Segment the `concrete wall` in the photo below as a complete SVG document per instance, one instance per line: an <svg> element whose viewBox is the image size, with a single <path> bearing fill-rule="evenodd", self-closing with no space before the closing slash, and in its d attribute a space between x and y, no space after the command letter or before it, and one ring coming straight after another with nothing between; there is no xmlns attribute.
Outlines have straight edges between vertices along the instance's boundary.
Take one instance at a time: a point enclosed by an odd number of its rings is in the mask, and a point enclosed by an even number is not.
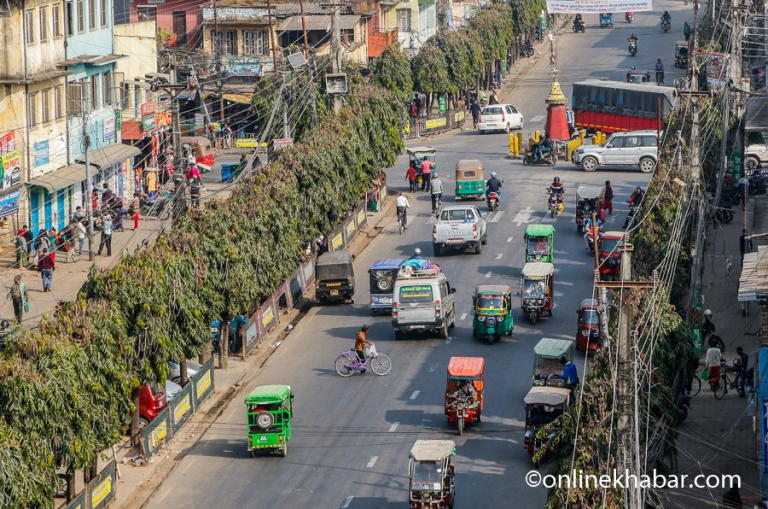
<svg viewBox="0 0 768 509"><path fill-rule="evenodd" d="M23 11L20 9L12 9L10 17L0 17L0 42L4 51L0 51L0 76L7 78L21 78L25 76L24 71L24 62L22 57L23 53L24 43L22 31L23 29Z"/></svg>
<svg viewBox="0 0 768 509"><path fill-rule="evenodd" d="M157 28L165 30L171 33L171 38L170 43L172 47L178 44L176 43L184 42L183 38L179 39L179 33L174 32L174 12L185 12L186 34L186 43L195 46L200 42L194 39L198 28L202 22L201 9L201 5L209 0L185 0L181 2L177 0L169 0L160 4L153 4L147 0L135 0L130 7L130 19L132 23L139 21L139 7L156 7L156 12Z"/></svg>
<svg viewBox="0 0 768 509"><path fill-rule="evenodd" d="M152 72L157 72L157 66L156 25L155 21L144 21L115 26L115 36L114 41L116 54L131 54L130 58L118 60L115 65L115 72L123 74L125 80L135 80L139 78L143 79L146 74ZM135 107L136 101L135 96L137 88L130 84L127 100L127 106L122 115L122 119L132 119L140 117L140 113L136 116ZM153 94L138 87L138 105L152 99L147 96Z"/></svg>

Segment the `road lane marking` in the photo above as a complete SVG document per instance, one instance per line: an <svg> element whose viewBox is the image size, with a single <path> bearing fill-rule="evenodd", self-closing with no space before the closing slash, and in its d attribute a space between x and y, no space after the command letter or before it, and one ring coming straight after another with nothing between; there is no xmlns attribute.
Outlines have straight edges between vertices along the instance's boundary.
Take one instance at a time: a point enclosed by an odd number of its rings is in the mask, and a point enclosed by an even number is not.
<svg viewBox="0 0 768 509"><path fill-rule="evenodd" d="M511 237L508 237L506 241L507 243L511 243L513 239L513 237L509 236Z"/></svg>
<svg viewBox="0 0 768 509"><path fill-rule="evenodd" d="M534 212L530 207L527 207L526 210L520 210L512 221L518 226L532 222L534 220L530 218Z"/></svg>
<svg viewBox="0 0 768 509"><path fill-rule="evenodd" d="M542 219L542 223L554 223L558 221L559 216L553 217L549 217L551 216L546 213Z"/></svg>
<svg viewBox="0 0 768 509"><path fill-rule="evenodd" d="M433 215L432 214L428 220L427 219L427 224L435 224L437 221L437 217Z"/></svg>
<svg viewBox="0 0 768 509"><path fill-rule="evenodd" d="M437 364L433 364L429 369L429 372L435 372L439 364L435 363Z"/></svg>
<svg viewBox="0 0 768 509"><path fill-rule="evenodd" d="M398 428L399 424L399 422L394 422L390 428L389 427L389 432L393 432Z"/></svg>
<svg viewBox="0 0 768 509"><path fill-rule="evenodd" d="M367 468L372 468L375 464L378 458L378 456L373 456L369 461L367 465Z"/></svg>
<svg viewBox="0 0 768 509"><path fill-rule="evenodd" d="M342 504L341 503L340 509L347 509L350 505L352 501L354 498L353 496L350 496L346 497Z"/></svg>
<svg viewBox="0 0 768 509"><path fill-rule="evenodd" d="M542 115L538 115L529 119L529 123L535 123L540 122L546 118Z"/></svg>
<svg viewBox="0 0 768 509"><path fill-rule="evenodd" d="M462 313L459 319L459 320L463 320L467 317L467 313L465 312L466 313Z"/></svg>
<svg viewBox="0 0 768 509"><path fill-rule="evenodd" d="M503 253L499 253L496 257L497 260L501 259L503 257Z"/></svg>
<svg viewBox="0 0 768 509"><path fill-rule="evenodd" d="M485 276L485 278L490 278L492 274L492 273L490 270Z"/></svg>
<svg viewBox="0 0 768 509"><path fill-rule="evenodd" d="M491 212L490 216L487 221L490 222L499 222L500 218L504 215L504 211L497 211L492 213Z"/></svg>
<svg viewBox="0 0 768 509"><path fill-rule="evenodd" d="M421 391L417 390L415 391L414 391L410 398L410 400L415 400Z"/></svg>

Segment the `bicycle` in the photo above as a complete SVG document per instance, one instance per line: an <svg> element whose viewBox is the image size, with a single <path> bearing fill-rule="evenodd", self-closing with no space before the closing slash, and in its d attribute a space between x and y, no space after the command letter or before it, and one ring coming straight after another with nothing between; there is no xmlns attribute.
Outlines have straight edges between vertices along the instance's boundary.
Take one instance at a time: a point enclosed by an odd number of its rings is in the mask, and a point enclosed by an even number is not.
<svg viewBox="0 0 768 509"><path fill-rule="evenodd" d="M399 231L399 234L402 235L405 225L405 210L398 210L397 213L397 219Z"/></svg>
<svg viewBox="0 0 768 509"><path fill-rule="evenodd" d="M355 371L363 372L368 365L377 376L382 376L386 375L390 372L392 365L389 357L376 351L375 345L371 344L371 346L365 349L366 361L360 361L355 350L346 351L340 354L335 360L335 368L337 373L343 377L348 377L353 375Z"/></svg>
<svg viewBox="0 0 768 509"><path fill-rule="evenodd" d="M728 389L736 389L740 396L744 396L745 394L743 379L741 375L741 367L727 366L725 360L721 360L721 375L716 383L709 383L711 385L716 399L720 400L728 393ZM727 373L735 373L735 377L732 381Z"/></svg>

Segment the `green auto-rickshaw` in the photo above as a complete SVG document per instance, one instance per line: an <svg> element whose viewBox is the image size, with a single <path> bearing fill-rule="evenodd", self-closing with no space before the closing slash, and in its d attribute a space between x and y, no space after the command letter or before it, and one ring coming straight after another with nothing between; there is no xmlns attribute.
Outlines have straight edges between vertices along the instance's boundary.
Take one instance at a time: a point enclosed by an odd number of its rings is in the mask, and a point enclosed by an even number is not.
<svg viewBox="0 0 768 509"><path fill-rule="evenodd" d="M554 235L555 229L552 225L542 224L533 224L527 226L525 234L526 252L526 262L537 262L554 263Z"/></svg>
<svg viewBox="0 0 768 509"><path fill-rule="evenodd" d="M473 336L486 338L491 345L495 340L499 341L502 335L512 335L514 324L511 310L512 294L512 288L505 285L478 285L473 298L474 309L473 330Z"/></svg>
<svg viewBox="0 0 768 509"><path fill-rule="evenodd" d="M251 457L255 457L258 450L278 451L284 458L287 454L287 443L291 437L291 425L293 414L293 394L289 385L266 385L257 387L246 398L248 433L248 447Z"/></svg>
<svg viewBox="0 0 768 509"><path fill-rule="evenodd" d="M460 160L457 164L455 170L456 185L454 198L457 202L467 198L485 200L485 179L483 166L481 160Z"/></svg>

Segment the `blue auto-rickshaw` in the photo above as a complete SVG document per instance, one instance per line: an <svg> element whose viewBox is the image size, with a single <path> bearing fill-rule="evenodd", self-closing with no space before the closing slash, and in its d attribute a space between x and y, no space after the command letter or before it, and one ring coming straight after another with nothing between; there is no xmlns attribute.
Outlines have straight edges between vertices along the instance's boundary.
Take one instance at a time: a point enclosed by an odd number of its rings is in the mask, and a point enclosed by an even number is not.
<svg viewBox="0 0 768 509"><path fill-rule="evenodd" d="M383 259L375 262L369 269L370 279L370 302L369 307L374 317L381 311L387 311L391 312L393 303L393 292L394 284L401 266L404 261L403 259Z"/></svg>
<svg viewBox="0 0 768 509"><path fill-rule="evenodd" d="M602 13L599 15L600 19L600 27L613 27L613 14L611 13Z"/></svg>

